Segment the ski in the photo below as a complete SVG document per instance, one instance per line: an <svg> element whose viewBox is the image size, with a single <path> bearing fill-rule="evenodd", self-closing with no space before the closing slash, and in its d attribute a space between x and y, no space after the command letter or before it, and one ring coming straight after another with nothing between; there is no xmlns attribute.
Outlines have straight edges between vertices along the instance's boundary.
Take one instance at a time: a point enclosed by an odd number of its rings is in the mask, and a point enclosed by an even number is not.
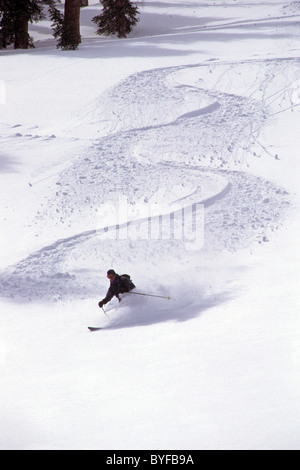
<svg viewBox="0 0 300 470"><path fill-rule="evenodd" d="M87 328L91 331L97 331L103 329L102 327L89 327Z"/></svg>

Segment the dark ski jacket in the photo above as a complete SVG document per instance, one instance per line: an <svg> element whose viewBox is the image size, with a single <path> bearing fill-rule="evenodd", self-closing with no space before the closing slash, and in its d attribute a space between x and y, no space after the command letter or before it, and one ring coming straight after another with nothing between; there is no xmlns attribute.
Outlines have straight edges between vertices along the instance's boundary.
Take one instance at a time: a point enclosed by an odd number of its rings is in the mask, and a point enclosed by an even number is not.
<svg viewBox="0 0 300 470"><path fill-rule="evenodd" d="M115 295L117 297L120 302L119 294L125 293L130 291L135 288L135 286L131 280L129 275L121 275L116 274L115 279L110 281L110 286L107 292L106 296L102 301L103 305L104 304L108 303Z"/></svg>

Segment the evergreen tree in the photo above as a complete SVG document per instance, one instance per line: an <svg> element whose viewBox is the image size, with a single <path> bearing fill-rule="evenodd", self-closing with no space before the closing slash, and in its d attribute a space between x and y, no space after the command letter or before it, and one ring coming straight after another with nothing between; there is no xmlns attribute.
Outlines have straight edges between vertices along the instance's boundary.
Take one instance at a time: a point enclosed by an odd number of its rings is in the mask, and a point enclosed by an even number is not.
<svg viewBox="0 0 300 470"><path fill-rule="evenodd" d="M49 9L50 15L52 22L53 34L56 39L58 39L57 48L61 48L63 50L76 50L81 41L80 30L80 0L65 0L65 6L64 15L55 7L54 3L50 5Z"/></svg>
<svg viewBox="0 0 300 470"><path fill-rule="evenodd" d="M106 35L117 34L119 38L125 38L132 30L138 21L137 15L139 14L137 4L129 0L99 0L103 7L103 10L101 14L93 18L93 22L97 24L98 26L97 34L102 34Z"/></svg>
<svg viewBox="0 0 300 470"><path fill-rule="evenodd" d="M28 24L31 23L40 21L45 18L43 11L43 2L40 0L0 0L0 48L4 48L13 43L15 49L21 48L24 49L28 49L28 47L33 47L32 39L29 35L28 30Z"/></svg>

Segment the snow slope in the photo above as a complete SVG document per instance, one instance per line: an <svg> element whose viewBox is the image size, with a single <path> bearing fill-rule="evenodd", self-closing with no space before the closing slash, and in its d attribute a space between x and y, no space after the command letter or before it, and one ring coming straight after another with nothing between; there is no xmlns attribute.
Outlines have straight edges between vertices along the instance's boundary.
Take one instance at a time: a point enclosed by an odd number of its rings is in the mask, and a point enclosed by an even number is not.
<svg viewBox="0 0 300 470"><path fill-rule="evenodd" d="M300 362L298 273L300 265L298 239L300 121L299 32L300 2L221 1L164 1L141 2L141 21L127 40L97 37L90 21L100 8L97 2L82 10L83 42L78 52L57 52L47 22L31 26L37 48L29 51L0 51L0 144L1 251L0 266L0 368L1 372L0 449L299 449ZM172 297L168 300L134 295L125 297L120 305L112 300L105 317L96 304L107 290L106 269L130 272L139 291ZM108 327L101 332L89 333L88 324Z"/></svg>

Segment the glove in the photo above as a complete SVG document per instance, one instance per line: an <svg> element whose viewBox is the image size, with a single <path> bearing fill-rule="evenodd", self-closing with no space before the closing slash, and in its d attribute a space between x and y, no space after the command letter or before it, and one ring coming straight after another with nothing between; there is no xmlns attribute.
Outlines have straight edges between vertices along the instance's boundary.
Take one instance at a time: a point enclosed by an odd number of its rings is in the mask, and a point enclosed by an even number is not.
<svg viewBox="0 0 300 470"><path fill-rule="evenodd" d="M102 302L101 300L98 304L99 308L102 308L104 304L103 300Z"/></svg>

